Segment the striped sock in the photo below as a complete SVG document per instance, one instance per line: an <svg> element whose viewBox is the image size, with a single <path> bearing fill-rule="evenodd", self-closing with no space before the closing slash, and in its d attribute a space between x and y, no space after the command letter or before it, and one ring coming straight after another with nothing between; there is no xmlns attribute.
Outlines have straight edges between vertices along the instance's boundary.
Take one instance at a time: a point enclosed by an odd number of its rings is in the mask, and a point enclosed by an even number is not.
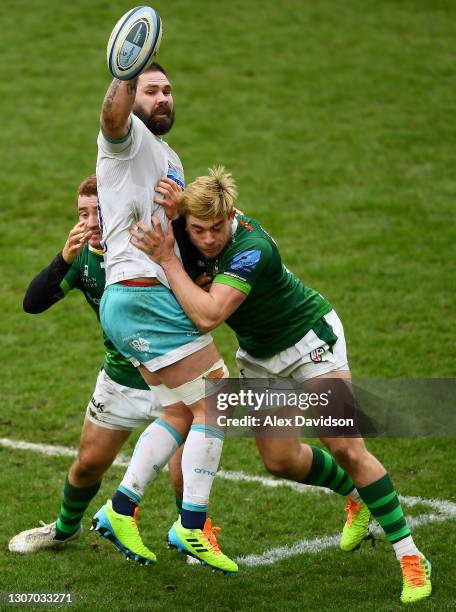
<svg viewBox="0 0 456 612"><path fill-rule="evenodd" d="M393 544L398 541L410 536L410 530L408 526L400 503L392 482L387 472L383 477L371 484L364 487L358 487L358 491L363 500L366 504L375 518L383 529L389 541Z"/></svg>
<svg viewBox="0 0 456 612"><path fill-rule="evenodd" d="M70 484L67 476L65 481L62 500L59 514L56 523L56 540L64 540L77 531L80 527L82 518L90 502L98 491L101 485L101 481L89 487L79 488Z"/></svg>
<svg viewBox="0 0 456 612"><path fill-rule="evenodd" d="M311 446L313 457L311 468L307 476L302 482L305 484L324 487L328 488L337 493L344 496L349 495L354 489L354 485L351 479L340 466L336 463L331 455L326 451L316 447Z"/></svg>

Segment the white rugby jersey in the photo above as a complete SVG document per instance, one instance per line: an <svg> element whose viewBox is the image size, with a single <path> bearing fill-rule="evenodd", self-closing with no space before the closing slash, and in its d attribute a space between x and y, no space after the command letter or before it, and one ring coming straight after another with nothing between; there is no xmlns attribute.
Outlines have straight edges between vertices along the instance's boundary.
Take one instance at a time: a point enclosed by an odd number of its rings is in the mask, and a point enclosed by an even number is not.
<svg viewBox="0 0 456 612"><path fill-rule="evenodd" d="M102 230L102 243L104 251L106 278L106 286L120 281L143 277L155 277L169 287L164 271L159 265L150 260L146 254L131 245L130 227L140 221L150 227L152 214L160 219L163 231L167 232L168 220L162 207L154 203L155 188L162 177L167 176L184 188L184 176L182 164L176 153L161 138L154 136L139 118L133 115L129 134L120 141L111 142L100 132L98 136L97 181L100 225ZM176 243L175 248L176 254L180 256Z"/></svg>

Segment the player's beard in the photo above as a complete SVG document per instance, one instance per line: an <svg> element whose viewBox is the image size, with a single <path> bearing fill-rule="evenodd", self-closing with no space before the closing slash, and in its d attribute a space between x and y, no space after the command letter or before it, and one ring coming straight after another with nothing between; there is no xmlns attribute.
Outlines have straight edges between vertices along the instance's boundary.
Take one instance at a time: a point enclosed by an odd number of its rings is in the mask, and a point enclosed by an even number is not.
<svg viewBox="0 0 456 612"><path fill-rule="evenodd" d="M154 135L161 136L169 132L174 124L175 116L174 108L170 110L168 109L160 109L151 115L147 115L141 107L136 106L133 110L133 112L146 126ZM166 116L157 117L157 115L162 114L166 113Z"/></svg>

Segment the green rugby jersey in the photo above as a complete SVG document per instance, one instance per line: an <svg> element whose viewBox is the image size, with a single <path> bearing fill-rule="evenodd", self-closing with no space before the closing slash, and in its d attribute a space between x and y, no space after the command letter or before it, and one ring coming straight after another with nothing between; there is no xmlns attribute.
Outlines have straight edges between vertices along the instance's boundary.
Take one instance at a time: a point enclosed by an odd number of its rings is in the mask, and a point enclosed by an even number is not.
<svg viewBox="0 0 456 612"><path fill-rule="evenodd" d="M310 288L306 288L299 279L284 266L276 243L257 221L239 214L236 218L237 224L232 239L217 258L200 262L205 265L214 282L229 285L245 293L248 297L226 321L236 334L240 347L254 357L267 358L294 345L310 330L315 327L315 333L332 347L337 339L330 326L318 321L333 308L331 304L317 292Z"/></svg>
<svg viewBox="0 0 456 612"><path fill-rule="evenodd" d="M75 259L60 285L65 296L72 289L77 288L81 290L89 304L93 308L99 320L99 306L105 285L105 271L103 265L103 256L102 252L94 249L86 243L80 255ZM103 368L110 378L121 385L132 388L148 390L149 388L143 379L139 371L131 363L128 359L121 355L103 332L105 351L105 356Z"/></svg>

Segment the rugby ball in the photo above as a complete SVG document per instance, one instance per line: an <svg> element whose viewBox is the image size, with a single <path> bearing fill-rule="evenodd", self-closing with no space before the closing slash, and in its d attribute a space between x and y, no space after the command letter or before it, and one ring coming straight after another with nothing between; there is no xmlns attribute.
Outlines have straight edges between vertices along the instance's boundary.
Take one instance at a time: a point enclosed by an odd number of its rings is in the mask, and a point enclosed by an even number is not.
<svg viewBox="0 0 456 612"><path fill-rule="evenodd" d="M159 49L162 36L162 23L158 14L153 8L146 6L141 6L132 9L122 16L115 26L109 38L107 49L107 61L109 70L115 78L122 80L132 79L148 68Z"/></svg>

